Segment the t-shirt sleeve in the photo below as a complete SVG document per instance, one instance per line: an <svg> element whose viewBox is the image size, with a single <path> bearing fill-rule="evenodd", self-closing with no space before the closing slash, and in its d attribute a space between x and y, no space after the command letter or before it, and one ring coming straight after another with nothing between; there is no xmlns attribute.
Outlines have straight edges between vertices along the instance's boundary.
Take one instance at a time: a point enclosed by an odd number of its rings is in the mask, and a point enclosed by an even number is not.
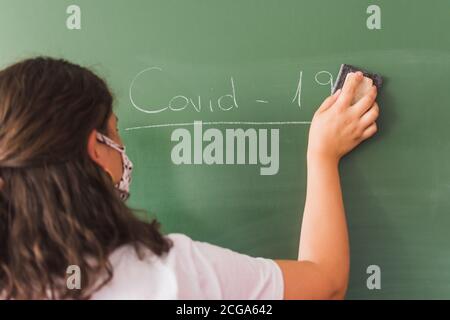
<svg viewBox="0 0 450 320"><path fill-rule="evenodd" d="M282 299L284 290L282 273L279 267L273 260L264 258L256 258L203 242L195 241L182 234L172 234L168 236L173 242L173 246L167 258L168 262L173 268L177 278L178 288L177 298L182 299L264 299L270 300Z"/></svg>

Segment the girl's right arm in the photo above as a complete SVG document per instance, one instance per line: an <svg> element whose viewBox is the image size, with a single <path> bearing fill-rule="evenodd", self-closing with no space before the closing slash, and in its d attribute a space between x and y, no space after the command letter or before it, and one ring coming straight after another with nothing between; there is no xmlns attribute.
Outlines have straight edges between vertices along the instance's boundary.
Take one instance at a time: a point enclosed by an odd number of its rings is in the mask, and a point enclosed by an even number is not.
<svg viewBox="0 0 450 320"><path fill-rule="evenodd" d="M326 99L315 114L310 129L307 156L307 191L301 231L298 260L276 260L282 271L284 280L284 299L341 299L345 297L347 287L349 270L349 252L348 235L338 169L340 159L360 143L375 134L377 130L375 122L378 116L379 108L375 100L377 93L375 85L355 104L351 105L359 85L364 78L361 72L349 74L342 89Z"/></svg>

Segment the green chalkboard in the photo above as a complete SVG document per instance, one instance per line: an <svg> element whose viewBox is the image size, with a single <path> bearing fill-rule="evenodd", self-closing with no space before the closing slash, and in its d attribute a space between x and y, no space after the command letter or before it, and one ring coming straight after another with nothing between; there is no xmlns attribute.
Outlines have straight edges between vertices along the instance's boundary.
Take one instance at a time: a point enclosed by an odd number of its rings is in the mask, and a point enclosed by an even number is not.
<svg viewBox="0 0 450 320"><path fill-rule="evenodd" d="M305 198L306 170L305 156L309 123L316 108L328 94L341 63L353 64L383 75L385 82L378 99L381 109L378 134L344 159L341 164L341 174L351 242L351 273L348 298L370 299L387 298L450 298L450 39L447 34L450 21L450 2L443 0L426 1L304 0L267 1L248 0L132 1L0 0L0 64L4 66L19 59L41 54L62 57L90 67L107 79L116 96L115 107L120 120L119 125L135 168L130 206L143 208L162 222L165 232L183 232L196 239L206 241L252 255L274 258L296 258L301 218ZM203 131L213 127L225 135L226 129L253 129L258 133L279 131L279 165L277 174L261 175L261 164L174 164L171 154L176 143L170 140L174 131L182 127L194 135L194 121L202 121ZM381 268L381 290L369 290L366 285L367 269L372 264ZM375 4L381 8L381 29L371 31L367 26L367 6ZM77 4L81 10L81 29L67 29L67 6Z"/></svg>

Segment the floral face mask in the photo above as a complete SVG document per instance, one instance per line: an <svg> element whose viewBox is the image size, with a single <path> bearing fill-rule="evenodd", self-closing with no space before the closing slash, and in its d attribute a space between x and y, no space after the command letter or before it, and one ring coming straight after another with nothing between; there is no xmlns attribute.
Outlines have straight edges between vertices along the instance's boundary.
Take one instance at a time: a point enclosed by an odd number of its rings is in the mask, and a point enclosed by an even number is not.
<svg viewBox="0 0 450 320"><path fill-rule="evenodd" d="M122 159L122 164L123 168L122 172L122 176L119 182L115 186L118 192L120 197L123 201L127 200L130 194L131 176L133 165L131 161L126 154L125 147L118 144L111 139L101 133L97 132L97 140L103 143L120 152Z"/></svg>

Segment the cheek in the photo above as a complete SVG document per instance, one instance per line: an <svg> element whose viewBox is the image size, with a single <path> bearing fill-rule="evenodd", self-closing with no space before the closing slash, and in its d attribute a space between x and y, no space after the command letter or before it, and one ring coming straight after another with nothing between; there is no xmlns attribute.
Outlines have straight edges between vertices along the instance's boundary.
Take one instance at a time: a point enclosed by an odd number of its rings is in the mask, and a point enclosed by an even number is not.
<svg viewBox="0 0 450 320"><path fill-rule="evenodd" d="M118 183L120 181L122 174L123 169L121 153L115 150L110 151L110 158L109 156L110 161L110 165L112 176L113 174L113 179L114 183Z"/></svg>

